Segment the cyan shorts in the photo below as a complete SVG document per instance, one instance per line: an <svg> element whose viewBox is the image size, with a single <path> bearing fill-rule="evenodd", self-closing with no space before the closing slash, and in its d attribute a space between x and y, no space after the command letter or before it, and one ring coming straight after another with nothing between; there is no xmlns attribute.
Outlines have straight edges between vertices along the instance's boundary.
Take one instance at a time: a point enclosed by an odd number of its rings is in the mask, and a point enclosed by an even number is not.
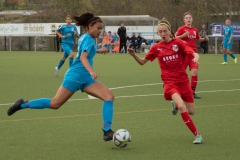
<svg viewBox="0 0 240 160"><path fill-rule="evenodd" d="M232 48L233 43L232 41L229 45L228 42L229 41L224 41L223 46L222 45L223 49L226 49L231 50Z"/></svg>
<svg viewBox="0 0 240 160"><path fill-rule="evenodd" d="M86 83L82 83L76 82L78 81L64 79L63 83L62 84L63 87L73 92L74 93L79 90L81 90L83 92L84 89L89 86L95 82L97 81L93 79L91 79L87 82Z"/></svg>
<svg viewBox="0 0 240 160"><path fill-rule="evenodd" d="M66 59L68 57L71 52L72 52L73 44L67 43L62 43L62 48L64 51L64 55L63 55Z"/></svg>

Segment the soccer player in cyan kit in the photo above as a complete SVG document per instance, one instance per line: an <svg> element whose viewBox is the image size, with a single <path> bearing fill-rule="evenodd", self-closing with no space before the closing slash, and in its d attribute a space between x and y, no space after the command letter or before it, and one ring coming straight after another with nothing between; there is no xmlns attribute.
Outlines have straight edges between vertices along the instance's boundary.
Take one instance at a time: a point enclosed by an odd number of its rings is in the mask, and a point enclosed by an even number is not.
<svg viewBox="0 0 240 160"><path fill-rule="evenodd" d="M133 49L128 49L130 55L141 65L143 65L150 60L151 61L157 58L161 71L161 77L164 84L164 96L166 100L173 100L178 107L178 110L180 110L182 118L184 122L194 135L195 137L194 144L199 144L203 142L202 137L196 128L189 114L194 114L194 100L189 83L189 79L183 64L183 59L188 55L193 57L192 61L195 63L198 63L199 55L190 47L189 47L187 43L179 39L172 38L170 37L175 35L171 34L171 25L167 20L163 19L158 24L158 33L163 40L153 46L148 53L143 59L137 56Z"/></svg>
<svg viewBox="0 0 240 160"><path fill-rule="evenodd" d="M77 56L72 65L67 71L62 84L58 90L54 98L42 98L28 101L24 102L23 98L19 98L13 105L9 107L7 113L9 116L13 114L19 110L28 108L33 109L42 109L46 108L53 109L57 109L61 107L75 92L79 90L93 96L103 100L102 110L103 124L103 133L104 131L103 140L106 141L111 141L114 133L111 129L111 127L113 116L113 104L114 96L110 90L104 85L100 82L96 80L98 75L93 69L93 59L96 53L105 54L108 50L104 47L98 50L96 48L94 38L98 38L103 28L103 22L99 17L95 17L92 13L87 12L78 17L74 17L76 21L76 25L84 27L88 31L79 39L78 48L78 52Z"/></svg>
<svg viewBox="0 0 240 160"><path fill-rule="evenodd" d="M201 38L199 35L198 29L192 26L193 19L191 13L187 12L183 15L183 18L185 25L180 27L175 34L176 38L181 39L188 43L189 46L192 47L195 52L197 52L196 40L200 42L207 41L210 39L206 36L205 38ZM184 66L186 69L188 65L191 71L191 85L193 96L193 97L198 99L202 97L197 96L195 92L197 86L198 78L198 73L199 65L195 63L192 60L193 58L190 54L185 60Z"/></svg>
<svg viewBox="0 0 240 160"><path fill-rule="evenodd" d="M64 51L63 57L62 58L59 62L58 66L56 67L55 68L55 75L58 76L59 70L64 63L68 56L69 56L69 65L70 67L73 62L74 54L72 50L73 49L74 41L74 34L76 34L78 38L79 36L79 34L77 30L76 26L71 24L72 22L71 16L67 15L66 18L66 23L68 24L63 25L57 30L56 34L61 38L62 48Z"/></svg>
<svg viewBox="0 0 240 160"><path fill-rule="evenodd" d="M222 44L223 46L223 56L224 62L222 63L220 63L226 65L227 63L227 54L228 54L233 58L235 63L237 63L237 59L233 53L231 52L233 43L233 27L231 25L231 21L228 17L225 22L226 26L225 25L223 32L224 30L224 36Z"/></svg>

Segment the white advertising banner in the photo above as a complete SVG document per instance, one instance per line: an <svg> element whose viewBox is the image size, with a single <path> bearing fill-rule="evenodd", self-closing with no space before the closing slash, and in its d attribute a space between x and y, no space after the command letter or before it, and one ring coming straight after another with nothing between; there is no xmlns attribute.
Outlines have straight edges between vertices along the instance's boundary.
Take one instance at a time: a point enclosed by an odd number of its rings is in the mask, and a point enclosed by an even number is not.
<svg viewBox="0 0 240 160"><path fill-rule="evenodd" d="M59 28L59 25L63 25L65 23L23 23L17 23L15 24L0 24L0 35L4 36L8 36L10 35L14 36L21 35L44 35L42 36L47 35L55 34L57 29ZM80 35L80 29L81 28L77 27L79 33Z"/></svg>
<svg viewBox="0 0 240 160"><path fill-rule="evenodd" d="M0 24L0 35L6 35L19 34L23 34L23 25L21 24L16 24L18 25L14 24Z"/></svg>
<svg viewBox="0 0 240 160"><path fill-rule="evenodd" d="M43 24L39 23L31 23L27 24L23 24L24 32L24 34L50 34L49 25L50 24L44 23L46 24L42 23Z"/></svg>
<svg viewBox="0 0 240 160"><path fill-rule="evenodd" d="M155 40L159 40L160 38L157 34L157 26L129 26L125 26L127 31L127 34L130 38L133 31L136 35L137 37L137 33L140 33L142 37L144 37L146 39L153 39L153 34ZM105 30L106 32L111 31L113 33L117 33L117 31L120 26L105 26Z"/></svg>

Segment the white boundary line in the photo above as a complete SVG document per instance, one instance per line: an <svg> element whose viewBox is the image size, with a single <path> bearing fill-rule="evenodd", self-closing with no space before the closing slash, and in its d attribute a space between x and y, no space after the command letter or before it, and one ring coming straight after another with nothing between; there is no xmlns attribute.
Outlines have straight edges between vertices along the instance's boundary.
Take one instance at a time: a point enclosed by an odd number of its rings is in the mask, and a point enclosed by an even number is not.
<svg viewBox="0 0 240 160"><path fill-rule="evenodd" d="M151 84L146 84L138 85L124 86L112 88L108 88L111 90L119 89L126 88L130 88L137 87L148 86L155 85L164 84L162 83L153 83Z"/></svg>
<svg viewBox="0 0 240 160"><path fill-rule="evenodd" d="M140 97L155 96L161 96L164 94L148 94L144 95L138 95L122 96L117 96L114 98L129 98ZM195 93L208 93L223 92L229 92L240 91L240 87L239 89L224 90L220 90L204 91L199 91ZM70 99L67 101L77 101L88 100L92 100L89 98L83 98L81 99ZM0 104L0 106L5 106L10 105L13 103L9 103L5 104ZM92 99L96 99L98 98L94 98Z"/></svg>
<svg viewBox="0 0 240 160"><path fill-rule="evenodd" d="M112 88L109 89L111 90L122 89L126 88L130 88L139 87L145 86L160 85L164 83L151 83L153 84L148 84L136 85L124 86ZM235 81L240 81L240 79L227 79L229 80L225 79L227 80L206 80L198 81L199 83L206 82L218 82ZM147 95L141 95L125 96L119 96L114 98L123 98L134 97L147 96L162 95L164 94L149 94ZM238 91L238 89L234 90L224 90L208 91L199 91L196 93L202 93L213 92L230 91ZM67 101L85 100L94 99L98 99L89 95L88 97L90 98L76 99L71 99ZM13 103L8 103L4 104L0 104L0 106L12 105L11 104Z"/></svg>
<svg viewBox="0 0 240 160"><path fill-rule="evenodd" d="M140 97L155 96L162 96L165 94L147 94L145 95L138 95L124 96L118 96L114 98L125 98ZM195 93L208 93L223 92L227 92L240 91L240 87L239 89L225 90L219 90L205 91L199 91ZM68 101L86 100L89 99L87 98L83 99L72 99ZM97 99L99 98L88 98L90 99Z"/></svg>
<svg viewBox="0 0 240 160"><path fill-rule="evenodd" d="M201 83L202 82L220 82L233 81L240 81L240 79L230 79L226 80L207 80L197 81Z"/></svg>
<svg viewBox="0 0 240 160"><path fill-rule="evenodd" d="M136 85L124 86L112 88L108 88L111 90L120 89L127 88L140 87L144 86L159 85L164 83L151 83L153 84L148 84ZM240 81L240 79L230 79L228 80L206 80L198 81L198 83L211 82L219 82L234 81Z"/></svg>

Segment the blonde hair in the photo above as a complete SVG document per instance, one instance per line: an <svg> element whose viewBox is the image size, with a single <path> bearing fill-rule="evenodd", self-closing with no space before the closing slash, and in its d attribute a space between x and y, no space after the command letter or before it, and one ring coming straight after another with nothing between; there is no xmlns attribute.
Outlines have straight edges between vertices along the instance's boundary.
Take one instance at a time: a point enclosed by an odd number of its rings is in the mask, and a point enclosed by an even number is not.
<svg viewBox="0 0 240 160"><path fill-rule="evenodd" d="M175 35L171 26L170 22L164 17L163 18L163 19L158 22L158 26L164 25L168 27L166 28L170 29L168 30L171 31L172 38L173 37L175 37Z"/></svg>
<svg viewBox="0 0 240 160"><path fill-rule="evenodd" d="M193 18L192 14L190 12L186 12L183 14L183 18L185 18L186 15L191 15L192 19Z"/></svg>

